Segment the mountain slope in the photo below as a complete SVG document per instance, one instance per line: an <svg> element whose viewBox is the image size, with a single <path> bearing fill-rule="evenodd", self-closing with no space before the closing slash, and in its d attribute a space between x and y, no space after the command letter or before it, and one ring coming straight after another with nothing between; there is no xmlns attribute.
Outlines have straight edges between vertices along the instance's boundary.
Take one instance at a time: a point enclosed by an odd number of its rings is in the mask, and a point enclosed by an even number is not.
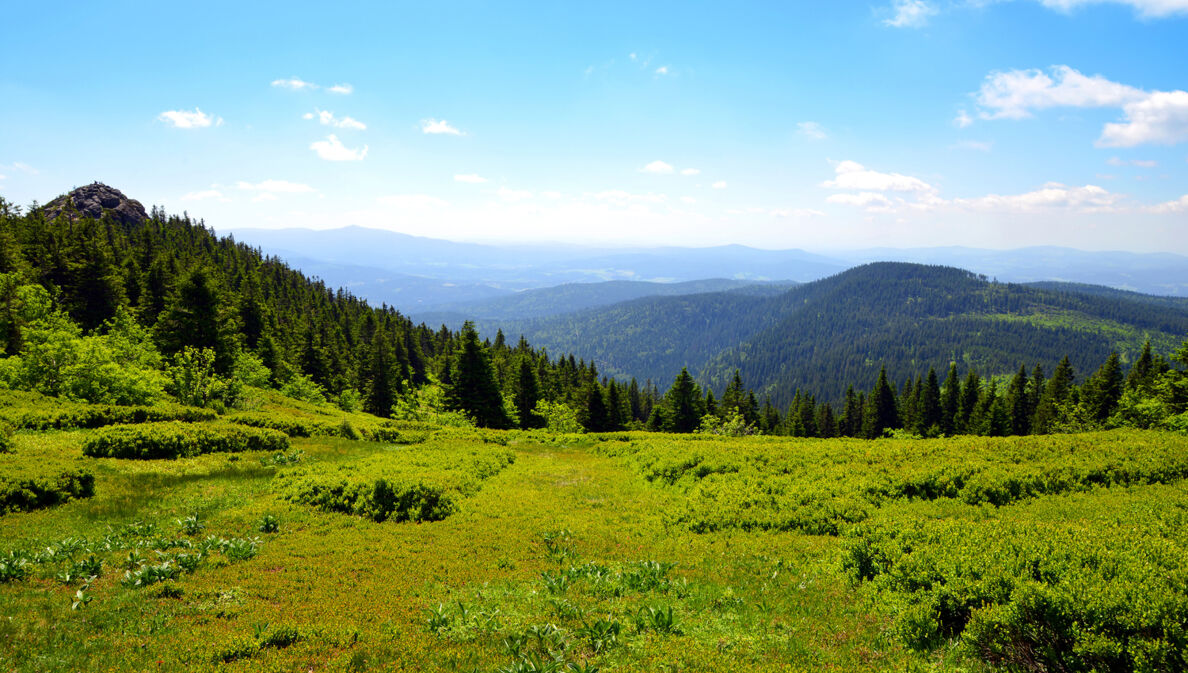
<svg viewBox="0 0 1188 673"><path fill-rule="evenodd" d="M1010 374L1022 363L1052 366L1067 353L1080 373L1099 365L1113 348L1134 356L1148 337L1158 351L1169 352L1188 332L1188 310L1124 293L1101 295L990 282L960 269L900 263L877 263L864 266L769 297L741 296L731 292L639 300L547 319L497 325L509 334L523 333L534 343L553 349L570 350L596 362L605 373L669 382L681 366L688 366L702 382L719 391L737 367L746 385L771 395L776 404L786 404L800 387L825 399L839 399L847 382L869 387L883 363L896 382L955 360L963 372L971 366L984 374Z"/></svg>

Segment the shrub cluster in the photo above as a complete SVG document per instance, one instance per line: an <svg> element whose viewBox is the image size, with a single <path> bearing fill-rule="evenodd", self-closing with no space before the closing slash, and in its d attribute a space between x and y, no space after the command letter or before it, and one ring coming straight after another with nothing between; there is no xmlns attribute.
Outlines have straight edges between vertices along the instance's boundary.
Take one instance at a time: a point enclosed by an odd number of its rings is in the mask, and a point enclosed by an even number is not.
<svg viewBox="0 0 1188 673"><path fill-rule="evenodd" d="M210 410L173 404L162 404L147 406L89 405L56 399L48 400L42 404L23 404L17 400L12 406L0 406L0 418L18 429L41 430L89 429L119 424L133 424L168 421L197 422L211 421L217 418L217 414Z"/></svg>
<svg viewBox="0 0 1188 673"><path fill-rule="evenodd" d="M207 453L253 451L286 451L289 446L288 437L283 433L273 430L221 423L196 423L164 422L135 425L120 425L103 428L90 435L83 444L83 452L86 456L143 459L173 458L190 457Z"/></svg>
<svg viewBox="0 0 1188 673"><path fill-rule="evenodd" d="M94 493L94 476L87 470L79 467L62 465L48 465L14 460L5 455L6 460L0 462L0 514L19 511L28 511L57 505L72 499L91 497Z"/></svg>
<svg viewBox="0 0 1188 673"><path fill-rule="evenodd" d="M435 521L443 519L457 511L460 499L477 491L484 480L498 473L514 461L514 453L506 449L483 447L425 448L383 452L374 456L330 469L323 466L300 466L278 475L277 489L287 499L316 507L322 510L364 516L376 521Z"/></svg>
<svg viewBox="0 0 1188 673"><path fill-rule="evenodd" d="M258 428L266 428L279 431L291 437L313 437L322 436L400 444L409 444L423 442L429 434L424 432L403 432L398 428L382 423L351 423L349 419L335 420L324 420L288 415L273 414L258 412L243 412L228 416L227 420L233 423Z"/></svg>
<svg viewBox="0 0 1188 673"><path fill-rule="evenodd" d="M854 580L869 585L894 616L897 635L910 647L926 651L954 638L969 654L1010 670L1089 671L1174 671L1188 668L1188 537L1184 512L1188 498L1178 487L1151 486L1120 490L1110 489L1040 501L1019 511L1004 509L1001 518L988 521L888 515L847 532L842 563Z"/></svg>

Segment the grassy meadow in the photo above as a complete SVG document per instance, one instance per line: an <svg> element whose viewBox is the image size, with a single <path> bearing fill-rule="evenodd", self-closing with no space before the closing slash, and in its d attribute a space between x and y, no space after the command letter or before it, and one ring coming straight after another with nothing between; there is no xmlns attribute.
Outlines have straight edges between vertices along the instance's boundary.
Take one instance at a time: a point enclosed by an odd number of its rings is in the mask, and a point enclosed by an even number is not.
<svg viewBox="0 0 1188 673"><path fill-rule="evenodd" d="M0 670L527 671L788 671L1184 670L1188 613L1188 437L1135 430L1044 437L866 441L682 436L648 433L569 435L396 423L256 391L252 409L211 420L178 407L170 417L108 418L32 396L8 399L1 415L14 428L0 470Z"/></svg>

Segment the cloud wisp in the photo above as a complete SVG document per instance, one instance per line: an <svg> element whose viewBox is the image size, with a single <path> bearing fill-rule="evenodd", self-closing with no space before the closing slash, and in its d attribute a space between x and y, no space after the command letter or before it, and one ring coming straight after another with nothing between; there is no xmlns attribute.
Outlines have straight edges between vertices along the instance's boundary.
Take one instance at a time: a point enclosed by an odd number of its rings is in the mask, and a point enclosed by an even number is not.
<svg viewBox="0 0 1188 673"><path fill-rule="evenodd" d="M326 139L312 143L310 147L321 159L329 161L360 161L366 157L369 146L365 145L361 148L349 148L343 145L336 135L330 134Z"/></svg>

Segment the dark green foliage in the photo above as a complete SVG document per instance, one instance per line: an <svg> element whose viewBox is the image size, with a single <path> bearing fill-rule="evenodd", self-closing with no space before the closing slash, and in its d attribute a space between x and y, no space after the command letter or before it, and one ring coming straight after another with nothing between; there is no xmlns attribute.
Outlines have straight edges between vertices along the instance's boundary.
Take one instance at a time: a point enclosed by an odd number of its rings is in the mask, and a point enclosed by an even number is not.
<svg viewBox="0 0 1188 673"><path fill-rule="evenodd" d="M166 422L126 426L110 426L93 433L85 440L82 449L86 456L141 459L182 458L208 453L251 451L286 451L289 445L288 438L284 433L273 430L219 423L191 423Z"/></svg>
<svg viewBox="0 0 1188 673"><path fill-rule="evenodd" d="M163 352L168 355L180 353L187 347L198 349L209 349L214 352L214 365L217 372L224 375L230 371L235 353L237 325L231 312L224 294L215 275L204 266L197 266L181 278L156 326L157 338Z"/></svg>
<svg viewBox="0 0 1188 673"><path fill-rule="evenodd" d="M168 421L201 422L214 420L218 415L210 410L162 403L151 407L141 406L87 405L27 393L23 394L10 391L3 395L9 399L3 401L13 406L0 405L0 419L19 429L41 430L89 429L118 424L135 424Z"/></svg>
<svg viewBox="0 0 1188 673"><path fill-rule="evenodd" d="M664 404L666 411L662 427L666 432L689 433L698 427L704 411L702 407L703 402L698 385L694 381L688 371L683 368L664 398Z"/></svg>
<svg viewBox="0 0 1188 673"><path fill-rule="evenodd" d="M91 497L94 493L94 476L90 471L80 467L51 465L43 466L32 466L14 461L6 464L0 462L0 514L38 509L54 506L72 499Z"/></svg>
<svg viewBox="0 0 1188 673"><path fill-rule="evenodd" d="M542 420L533 412L540 398L540 383L534 367L530 359L526 356L522 355L519 360L513 401L515 406L521 429L528 429L541 427Z"/></svg>
<svg viewBox="0 0 1188 673"><path fill-rule="evenodd" d="M488 350L480 341L472 323L464 324L460 337L461 342L454 360L449 395L449 403L452 409L464 412L480 427L497 428L509 428L511 423L504 408L499 386L492 367Z"/></svg>
<svg viewBox="0 0 1188 673"><path fill-rule="evenodd" d="M879 377L867 400L866 409L866 415L863 421L863 433L868 438L880 437L885 429L892 429L900 427L899 419L894 392L890 386L885 368L880 370Z"/></svg>
<svg viewBox="0 0 1188 673"><path fill-rule="evenodd" d="M1114 351L1095 373L1088 380L1082 390L1082 401L1090 418L1098 422L1104 422L1110 415L1118 403L1123 391L1123 378L1119 355Z"/></svg>

